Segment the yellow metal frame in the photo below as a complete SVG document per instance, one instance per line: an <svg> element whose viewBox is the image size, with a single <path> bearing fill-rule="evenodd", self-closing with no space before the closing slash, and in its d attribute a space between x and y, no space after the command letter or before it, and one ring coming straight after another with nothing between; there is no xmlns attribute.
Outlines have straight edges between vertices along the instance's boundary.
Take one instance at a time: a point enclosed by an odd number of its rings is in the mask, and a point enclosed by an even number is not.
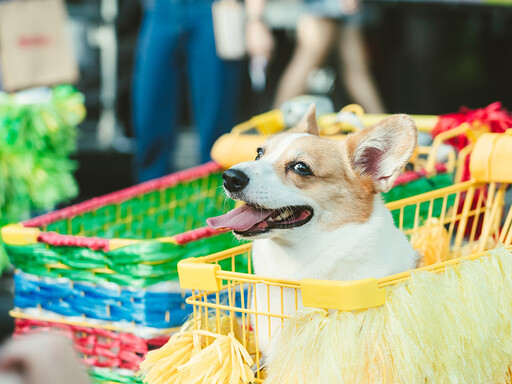
<svg viewBox="0 0 512 384"><path fill-rule="evenodd" d="M504 225L500 226L504 204L505 192L508 183L483 183L473 180L386 204L389 210L399 212L399 227L407 236L412 236L422 227L420 217L420 205L430 204L427 216L422 219L427 224L433 217L433 202L442 203L441 213L436 222L436 226L448 227L447 232L452 241L451 252L454 257L448 264L452 264L463 252L463 246L469 243L473 245L477 253L485 250L489 238L495 238L495 243L512 244L512 208L508 213ZM382 281L392 281L396 275L401 277L405 274L395 275L384 279L371 279L347 282L308 279L304 281L275 279L234 271L223 270L218 263L223 260L231 259L234 266L234 258L244 254L250 254L252 244L245 244L206 257L185 259L179 262L178 267L181 288L210 292L218 292L227 287L222 281L232 281L257 284L262 283L297 289L305 288L309 291L316 290L316 294L306 295L305 306L331 309L356 310L385 304L383 294L379 288ZM405 210L410 207L414 209L414 224L412 228L403 228ZM479 240L475 240L478 222L475 218L480 218L482 225L482 232ZM440 263L420 269L434 270L447 264ZM454 200L453 208L449 209L447 201L450 197ZM463 242L465 233L469 230L470 234L467 243ZM186 301L196 304L194 296ZM321 292L334 292L334 295L325 295ZM468 228L468 223L472 219L471 228ZM487 190L488 196L484 197L484 190ZM213 303L210 308L217 308Z"/></svg>
<svg viewBox="0 0 512 384"><path fill-rule="evenodd" d="M229 313L232 329L237 321L240 325L243 333L242 342L248 351L254 355L258 370L256 382L262 382L264 373L260 371L260 355L258 347L258 321L268 321L269 339L271 335L271 321L283 321L290 316L284 313L283 299L285 290L292 291L295 298L295 308L299 307L300 297L304 306L309 307L350 311L385 305L386 288L410 278L412 270L382 278L345 282L309 279L297 280L270 278L251 274L251 244L246 244L201 258L182 260L179 265L179 276L182 287L192 289L192 295L185 301L193 306L194 324L200 328L215 332L220 329L220 313ZM387 204L387 208L398 217L398 226L412 241L424 230L443 230L448 238L449 257L435 264L415 269L419 271L443 272L448 266L455 266L463 261L476 259L501 242L512 250L512 208L504 213L506 188L512 183L512 174L510 170L512 162L512 135L483 134L474 146L470 171L476 176L472 180ZM251 293L255 291L257 285L266 287L267 295L281 295L281 310L271 310L269 300L258 303ZM246 258L247 270L235 270L237 258ZM231 270L223 270L218 263L228 264L231 260ZM227 293L228 302L220 302L220 292ZM462 132L469 127L460 127L453 135ZM200 320L213 317L216 321L212 322ZM410 220L405 226L406 215ZM432 237L431 242L441 241Z"/></svg>
<svg viewBox="0 0 512 384"><path fill-rule="evenodd" d="M258 322L268 322L269 339L272 335L270 324L276 321L284 322L289 316L284 313L283 300L285 292L290 291L295 299L295 308L298 309L300 299L303 306L347 311L360 310L385 305L386 287L408 280L412 271L408 271L383 278L345 282L311 279L297 280L272 278L251 274L251 254L252 244L245 244L234 248L204 257L184 260L179 263L179 277L182 288L192 289L192 295L185 300L193 306L194 325L199 329L216 332L220 329L221 314L229 314L231 323L231 330L235 330L235 321L241 327L243 335L241 342L254 357L258 370L256 382L262 382L264 374L260 366L260 354L258 346ZM414 207L414 224L412 228L401 228L411 238L433 219L431 207L421 223L419 212L422 204L432 204L436 201L442 205L442 212L434 226L446 228L452 243L450 259L414 270L438 273L465 260L472 260L484 255L485 251L499 243L512 244L512 208L508 213L502 226L503 212L506 183L483 183L474 180L388 204L388 209L400 212L400 222L403 223L405 209ZM257 286L264 286L269 298L271 294L281 296L281 310L271 309L268 299L258 303L252 294ZM247 270L235 271L235 260L241 257L247 259ZM223 270L218 263L231 259L231 270ZM476 238L478 223L482 224L480 240ZM450 197L454 200L453 208L449 209L447 202ZM213 324L203 319L212 317L216 320ZM228 298L226 303L220 300L221 295ZM463 240L469 231L469 240Z"/></svg>

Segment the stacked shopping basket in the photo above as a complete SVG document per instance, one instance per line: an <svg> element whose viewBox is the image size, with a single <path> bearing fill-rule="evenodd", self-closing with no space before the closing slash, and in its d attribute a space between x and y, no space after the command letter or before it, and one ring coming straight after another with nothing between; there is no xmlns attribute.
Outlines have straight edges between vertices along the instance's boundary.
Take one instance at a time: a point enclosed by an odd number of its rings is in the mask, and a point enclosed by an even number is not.
<svg viewBox="0 0 512 384"><path fill-rule="evenodd" d="M184 303L185 291L181 291L177 282L177 262L185 257L210 253L231 247L235 243L230 233L222 233L205 228L205 219L233 208L233 203L222 194L220 166L213 162L35 218L20 224L3 227L2 236L12 263L15 267L15 307L11 314L15 318L17 334L50 329L62 331L72 338L85 363L91 368L91 375L96 382L137 383L136 373L139 364L148 350L161 346L186 319L192 308Z"/></svg>

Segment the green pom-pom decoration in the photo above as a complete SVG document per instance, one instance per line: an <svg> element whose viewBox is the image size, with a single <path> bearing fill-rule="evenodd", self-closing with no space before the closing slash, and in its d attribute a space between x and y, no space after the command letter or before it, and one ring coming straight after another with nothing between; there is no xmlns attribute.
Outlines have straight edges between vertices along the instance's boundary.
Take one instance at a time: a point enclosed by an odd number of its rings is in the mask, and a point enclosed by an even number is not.
<svg viewBox="0 0 512 384"><path fill-rule="evenodd" d="M42 101L27 102L17 95L0 92L0 226L28 219L33 213L52 209L56 204L77 196L78 188L73 176L77 164L68 157L76 149L77 125L85 118L84 96L73 87L68 85L60 85L50 90L49 97ZM0 269L4 269L8 262L2 246L0 246Z"/></svg>

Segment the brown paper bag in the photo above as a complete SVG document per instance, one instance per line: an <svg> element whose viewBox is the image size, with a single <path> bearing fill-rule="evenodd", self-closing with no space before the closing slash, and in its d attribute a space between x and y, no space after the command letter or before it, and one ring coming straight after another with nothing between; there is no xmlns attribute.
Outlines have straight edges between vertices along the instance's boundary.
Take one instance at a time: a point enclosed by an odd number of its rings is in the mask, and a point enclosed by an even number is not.
<svg viewBox="0 0 512 384"><path fill-rule="evenodd" d="M72 54L66 33L66 26L67 14L62 0L28 0L18 1L0 2L0 82L2 90L13 91L34 86L51 85L76 81L78 77L78 70L76 61Z"/></svg>

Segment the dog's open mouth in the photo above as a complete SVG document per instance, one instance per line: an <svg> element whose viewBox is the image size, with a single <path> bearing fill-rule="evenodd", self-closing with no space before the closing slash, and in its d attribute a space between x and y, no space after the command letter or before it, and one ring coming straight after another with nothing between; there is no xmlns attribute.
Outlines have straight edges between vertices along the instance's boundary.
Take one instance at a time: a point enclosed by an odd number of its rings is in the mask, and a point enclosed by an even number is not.
<svg viewBox="0 0 512 384"><path fill-rule="evenodd" d="M299 227L310 221L313 216L313 209L308 206L290 206L277 209L268 209L247 204L236 208L224 215L207 219L208 225L214 229L220 229L227 228L232 230L237 234L248 237L253 236L267 232L272 229L283 229Z"/></svg>

